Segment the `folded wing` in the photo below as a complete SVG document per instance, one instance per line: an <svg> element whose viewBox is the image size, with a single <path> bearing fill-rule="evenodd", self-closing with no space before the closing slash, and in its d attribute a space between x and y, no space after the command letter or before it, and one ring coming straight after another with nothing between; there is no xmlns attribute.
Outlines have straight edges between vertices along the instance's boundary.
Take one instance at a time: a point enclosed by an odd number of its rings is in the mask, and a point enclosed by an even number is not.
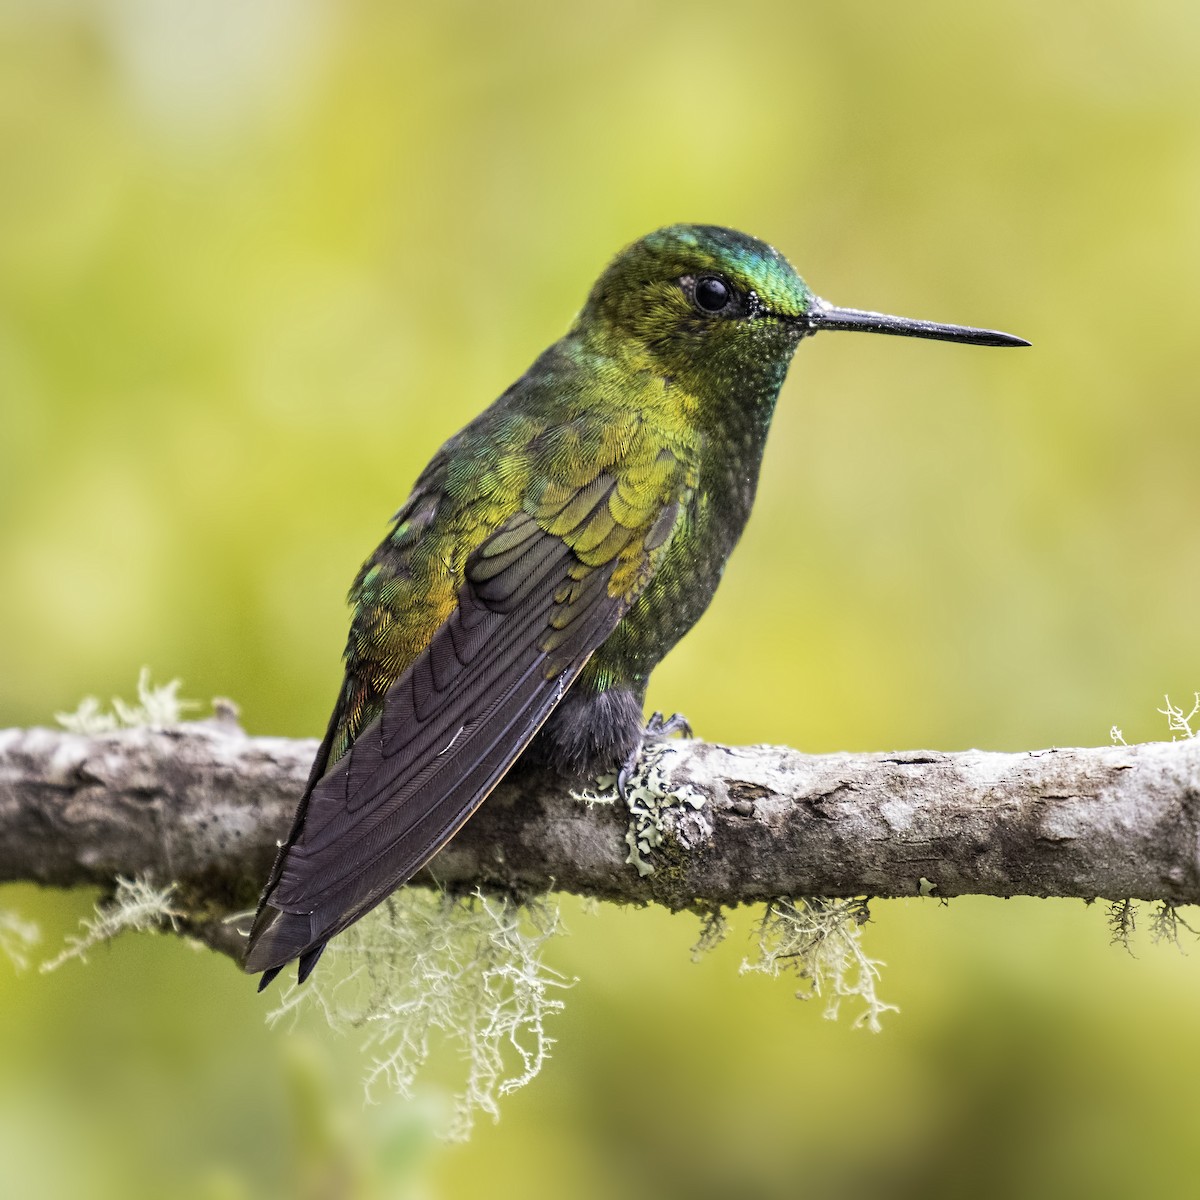
<svg viewBox="0 0 1200 1200"><path fill-rule="evenodd" d="M622 579L648 579L654 539L646 536L659 512L647 512L627 525L611 518L610 497L617 505L615 480L603 475L562 501L559 512L519 513L489 537L469 559L456 606L424 650L388 689L381 715L362 729L345 755L310 786L287 844L282 847L250 935L245 969L264 972L263 987L285 963L299 957L301 980L312 969L326 941L363 915L421 868L462 826L528 743L593 652L612 631L637 592L609 586L618 568ZM603 531L605 546L597 555L596 534Z"/></svg>

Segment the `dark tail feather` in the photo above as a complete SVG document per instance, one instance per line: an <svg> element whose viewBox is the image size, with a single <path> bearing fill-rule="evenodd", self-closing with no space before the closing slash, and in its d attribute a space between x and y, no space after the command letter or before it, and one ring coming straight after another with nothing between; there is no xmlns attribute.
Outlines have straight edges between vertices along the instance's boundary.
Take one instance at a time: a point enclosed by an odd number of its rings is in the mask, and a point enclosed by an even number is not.
<svg viewBox="0 0 1200 1200"><path fill-rule="evenodd" d="M310 914L296 914L283 912L266 903L261 909L251 930L243 961L244 970L250 972L278 970L310 949L314 939L313 923Z"/></svg>
<svg viewBox="0 0 1200 1200"><path fill-rule="evenodd" d="M258 985L257 992L262 993L282 970L283 966L277 966L264 971Z"/></svg>
<svg viewBox="0 0 1200 1200"><path fill-rule="evenodd" d="M299 959L297 984L303 984L319 960L326 946L326 942L321 942L301 955Z"/></svg>
<svg viewBox="0 0 1200 1200"><path fill-rule="evenodd" d="M326 942L321 942L299 955L297 984L303 984L315 967L325 948ZM257 989L259 993L266 989L288 964L284 962L263 969Z"/></svg>

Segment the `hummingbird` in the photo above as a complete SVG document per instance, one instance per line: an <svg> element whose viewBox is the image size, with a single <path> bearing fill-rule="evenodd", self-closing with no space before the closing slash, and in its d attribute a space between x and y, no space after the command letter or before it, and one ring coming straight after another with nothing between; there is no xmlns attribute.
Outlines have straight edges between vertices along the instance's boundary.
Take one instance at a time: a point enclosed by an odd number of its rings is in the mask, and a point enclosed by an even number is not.
<svg viewBox="0 0 1200 1200"><path fill-rule="evenodd" d="M644 718L643 703L650 672L707 608L752 510L764 447L781 385L800 341L823 331L853 331L995 346L1029 345L1007 333L837 307L816 296L780 252L751 236L718 226L678 224L651 233L622 250L602 273L569 330L493 403L437 451L351 588L345 677L287 839L280 847L249 934L244 969L261 973L260 991L293 959L304 982L329 941L410 879L453 837L518 758L539 762L572 780L616 773L622 793L644 739L687 730L683 718Z"/></svg>

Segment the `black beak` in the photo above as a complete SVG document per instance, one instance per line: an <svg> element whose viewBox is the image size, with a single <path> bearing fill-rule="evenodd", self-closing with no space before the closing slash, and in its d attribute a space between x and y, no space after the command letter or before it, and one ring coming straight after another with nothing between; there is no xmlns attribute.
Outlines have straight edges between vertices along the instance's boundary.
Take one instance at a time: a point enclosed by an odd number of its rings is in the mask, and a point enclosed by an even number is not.
<svg viewBox="0 0 1200 1200"><path fill-rule="evenodd" d="M1029 346L1029 342L1021 338L1002 332L971 327L904 318L875 312L835 307L815 296L808 310L799 320L807 327L808 334L828 330L844 330L958 342L986 346Z"/></svg>

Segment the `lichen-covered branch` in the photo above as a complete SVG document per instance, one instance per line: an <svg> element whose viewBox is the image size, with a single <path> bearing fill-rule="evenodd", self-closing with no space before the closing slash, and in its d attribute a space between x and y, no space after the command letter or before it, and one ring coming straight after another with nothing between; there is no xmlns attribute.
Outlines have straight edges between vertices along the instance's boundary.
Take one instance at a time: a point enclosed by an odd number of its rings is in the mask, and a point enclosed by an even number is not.
<svg viewBox="0 0 1200 1200"><path fill-rule="evenodd" d="M635 819L618 804L587 804L546 775L515 771L420 878L455 889L477 886L521 895L558 890L627 902L710 909L785 896L1021 895L1159 899L1174 903L1200 903L1200 738L1175 742L1017 753L921 752L808 756L779 746L729 747L698 741L657 743L634 791ZM23 880L58 886L111 885L118 875L175 883L184 928L233 953L241 938L223 919L253 905L307 776L315 742L246 736L231 718L161 728L136 728L89 736L43 729L0 730L0 882Z"/></svg>

